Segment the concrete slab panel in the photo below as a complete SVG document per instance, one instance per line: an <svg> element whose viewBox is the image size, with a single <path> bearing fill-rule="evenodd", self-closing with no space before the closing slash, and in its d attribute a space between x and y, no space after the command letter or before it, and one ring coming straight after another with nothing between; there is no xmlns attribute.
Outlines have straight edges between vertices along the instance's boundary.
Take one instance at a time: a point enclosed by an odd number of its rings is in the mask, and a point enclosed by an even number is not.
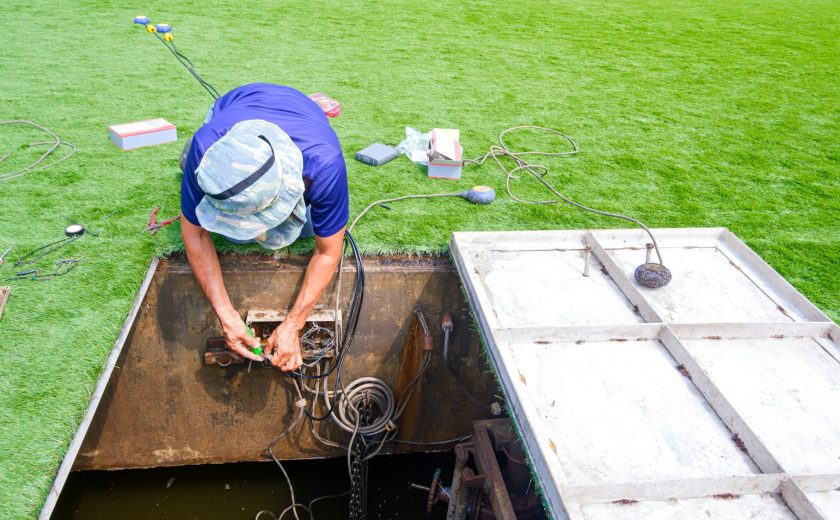
<svg viewBox="0 0 840 520"><path fill-rule="evenodd" d="M829 353L829 349L837 351L836 344L822 344L813 338L753 338L749 339L682 339L682 343L715 385L725 394L737 412L749 425L786 472L794 474L819 474L840 473L840 363Z"/></svg>
<svg viewBox="0 0 840 520"><path fill-rule="evenodd" d="M673 277L672 283L659 289L639 288L643 295L666 322L683 323L750 322L803 321L802 317L785 310L753 283L738 265L733 263L718 248L675 248L662 251ZM632 278L634 270L644 259L638 250L608 250L627 276Z"/></svg>
<svg viewBox="0 0 840 520"><path fill-rule="evenodd" d="M475 269L486 288L499 324L503 327L520 328L562 323L569 325L599 325L637 323L643 320L634 311L633 306L607 274L599 260L592 255L588 277L583 275L586 254L582 248L575 250L523 251L483 251L474 259Z"/></svg>
<svg viewBox="0 0 840 520"><path fill-rule="evenodd" d="M738 449L724 425L694 386L675 368L677 364L659 341L627 341L623 339L603 342L534 344L530 343L514 343L509 345L514 363L513 375L521 384L519 398L529 400L539 421L534 427L545 441L540 447L551 461L562 483L575 485L714 476L747 475L759 472L752 460ZM543 376L548 369L550 377Z"/></svg>
<svg viewBox="0 0 840 520"><path fill-rule="evenodd" d="M451 250L470 303L551 513L557 518L792 518L820 520L834 517L834 483L840 480L840 329L727 229L653 229L666 264L674 275L670 285L654 290L641 287L633 277L634 268L645 261L648 236L641 230L556 231L454 234ZM591 248L590 278L582 276L585 247ZM596 266L603 276L592 279Z"/></svg>
<svg viewBox="0 0 840 520"><path fill-rule="evenodd" d="M588 520L634 520L642 518L650 520L699 519L711 518L716 519L742 519L783 520L796 520L797 516L792 512L782 498L774 494L764 494L733 497L708 497L689 499L674 499L670 500L587 504L581 507L581 518Z"/></svg>
<svg viewBox="0 0 840 520"><path fill-rule="evenodd" d="M808 497L824 517L829 520L840 520L840 490L836 489L835 490L807 493Z"/></svg>

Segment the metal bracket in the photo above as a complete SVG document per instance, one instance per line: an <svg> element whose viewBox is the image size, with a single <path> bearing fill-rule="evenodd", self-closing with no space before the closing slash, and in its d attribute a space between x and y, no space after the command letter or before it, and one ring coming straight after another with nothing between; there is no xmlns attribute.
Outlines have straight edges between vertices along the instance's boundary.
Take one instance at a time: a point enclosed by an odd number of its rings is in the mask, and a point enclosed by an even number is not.
<svg viewBox="0 0 840 520"><path fill-rule="evenodd" d="M207 340L207 349L204 355L204 359L205 365L218 365L224 367L234 364L244 364L247 360L237 353L227 349L225 341L223 337L212 337Z"/></svg>

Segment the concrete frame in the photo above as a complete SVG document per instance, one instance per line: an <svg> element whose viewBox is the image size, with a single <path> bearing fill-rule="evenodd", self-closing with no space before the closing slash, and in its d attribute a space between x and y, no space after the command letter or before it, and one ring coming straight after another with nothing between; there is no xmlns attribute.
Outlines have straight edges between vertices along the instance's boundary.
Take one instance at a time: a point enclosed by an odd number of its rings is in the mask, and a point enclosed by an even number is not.
<svg viewBox="0 0 840 520"><path fill-rule="evenodd" d="M725 512L730 517L794 518L826 520L840 515L840 329L727 229L653 229L674 281L667 288L652 290L637 285L631 270L644 259L647 236L642 230L561 231L454 233L451 245L452 255L531 460L551 515L563 519L630 518L666 518L668 511ZM547 411L546 401L591 399L594 405L610 404L594 395L551 394L559 374L550 367L595 356L611 342L626 350L649 344L654 341L709 409L709 419L718 422L755 467L746 471L697 476L678 466L664 470L687 474L676 478L614 478L603 472L603 482L580 484L575 465L591 464L593 469L614 467L617 460L600 461L597 447L579 454L582 460L562 460L562 443L586 447L585 437L599 431L587 431L577 416L568 416L559 421ZM708 357L696 356L703 345L751 347L751 343L778 342L777 349L767 349L750 369L767 371L769 382L775 369L789 375L778 382L801 381L805 375L798 366L775 366L773 357L795 347L809 355L802 366L819 369L817 384L829 389L820 397L828 402L819 431L794 431L797 425L780 421L776 428L785 433L801 435L801 443L773 444L762 417L787 403L780 390L767 389L769 411L746 401L741 392L725 391L728 367L710 367ZM827 467L831 472L815 474L797 472L781 463L799 448L815 467ZM639 374L638 387L669 382L673 375L651 365L649 373ZM787 410L799 417L811 418L813 400ZM639 474L661 472L668 461L663 458L639 469ZM671 433L691 445L695 432L675 430ZM589 278L582 279L587 247L592 254ZM632 435L645 428L615 421ZM570 379L587 364L560 372ZM597 371L587 376L606 385L621 383L601 380ZM682 272L682 263L695 265L693 272ZM633 459L632 442L627 444L626 459ZM834 457L834 463L823 460L828 452ZM616 294L613 302L603 301L609 294ZM530 356L544 356L530 364ZM679 294L689 286L692 294ZM638 406L653 406L648 400Z"/></svg>

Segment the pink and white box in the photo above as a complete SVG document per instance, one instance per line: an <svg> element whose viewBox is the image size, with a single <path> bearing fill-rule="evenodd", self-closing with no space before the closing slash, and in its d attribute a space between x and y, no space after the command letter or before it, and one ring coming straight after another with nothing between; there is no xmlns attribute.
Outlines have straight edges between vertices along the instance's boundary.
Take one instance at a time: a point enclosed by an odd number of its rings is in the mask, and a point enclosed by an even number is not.
<svg viewBox="0 0 840 520"><path fill-rule="evenodd" d="M162 118L147 120L109 126L110 137L113 143L122 150L129 150L149 146L172 142L177 140L177 131L175 126Z"/></svg>
<svg viewBox="0 0 840 520"><path fill-rule="evenodd" d="M430 133L430 137L428 155L428 177L434 178L453 179L460 179L463 164L462 159L462 148L459 141L459 131L456 129L445 129L435 128Z"/></svg>

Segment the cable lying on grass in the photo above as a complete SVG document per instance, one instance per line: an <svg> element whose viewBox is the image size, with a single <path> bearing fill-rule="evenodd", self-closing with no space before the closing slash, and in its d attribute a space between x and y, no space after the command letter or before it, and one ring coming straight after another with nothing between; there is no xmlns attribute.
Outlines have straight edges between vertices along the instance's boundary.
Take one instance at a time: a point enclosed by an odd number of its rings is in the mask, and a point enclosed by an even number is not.
<svg viewBox="0 0 840 520"><path fill-rule="evenodd" d="M524 204L543 205L564 202L585 211L598 215L629 221L640 227L649 237L657 255L659 262L655 263L648 261L637 267L634 274L638 283L649 288L659 288L668 284L672 277L670 270L664 266L659 246L653 234L647 226L638 219L618 213L601 210L576 202L555 188L546 178L549 171L548 166L530 163L525 156L552 157L564 157L579 154L579 147L571 137L560 131L535 125L522 125L508 128L499 134L498 145L492 145L487 153L475 159L465 160L464 164L482 165L491 157L505 174L506 191L513 200ZM528 130L552 134L561 138L571 144L571 150L535 151L512 151L505 141L507 135L515 132ZM516 196L511 187L511 181L520 179L523 172L529 173L552 193L556 198L544 200L530 200ZM506 158L515 162L516 166L510 170L501 159Z"/></svg>
<svg viewBox="0 0 840 520"><path fill-rule="evenodd" d="M532 163L525 159L526 156L549 157L563 157L577 155L580 151L578 145L571 137L564 133L550 128L532 125L521 125L508 128L500 133L498 139L499 144L491 146L487 153L474 159L465 160L463 164L483 165L490 157L495 161L505 175L506 191L511 198L519 203L535 205L555 204L560 202L564 202L588 212L599 215L629 221L637 225L647 233L656 250L660 263L662 259L658 245L653 235L647 226L637 219L621 214L600 210L578 203L562 193L545 179L550 169L546 166ZM505 136L522 130L529 130L553 134L568 142L571 150L535 151L512 151L505 141ZM523 172L529 173L549 190L556 198L544 200L529 200L516 195L511 186L511 181L520 179ZM511 169L503 163L502 158L507 158L513 160L517 166Z"/></svg>
<svg viewBox="0 0 840 520"><path fill-rule="evenodd" d="M30 126L40 130L52 139L51 140L34 142L27 145L30 147L47 147L40 157L25 167L20 169L8 172L0 172L0 182L7 181L24 175L32 172L44 170L66 160L76 152L76 146L62 139L55 133L43 126L28 120L7 120L0 121L0 125L19 125ZM52 161L46 160L57 151L62 146L67 147L69 150L66 154ZM12 152L9 152L4 155L0 156L0 164L11 156Z"/></svg>

